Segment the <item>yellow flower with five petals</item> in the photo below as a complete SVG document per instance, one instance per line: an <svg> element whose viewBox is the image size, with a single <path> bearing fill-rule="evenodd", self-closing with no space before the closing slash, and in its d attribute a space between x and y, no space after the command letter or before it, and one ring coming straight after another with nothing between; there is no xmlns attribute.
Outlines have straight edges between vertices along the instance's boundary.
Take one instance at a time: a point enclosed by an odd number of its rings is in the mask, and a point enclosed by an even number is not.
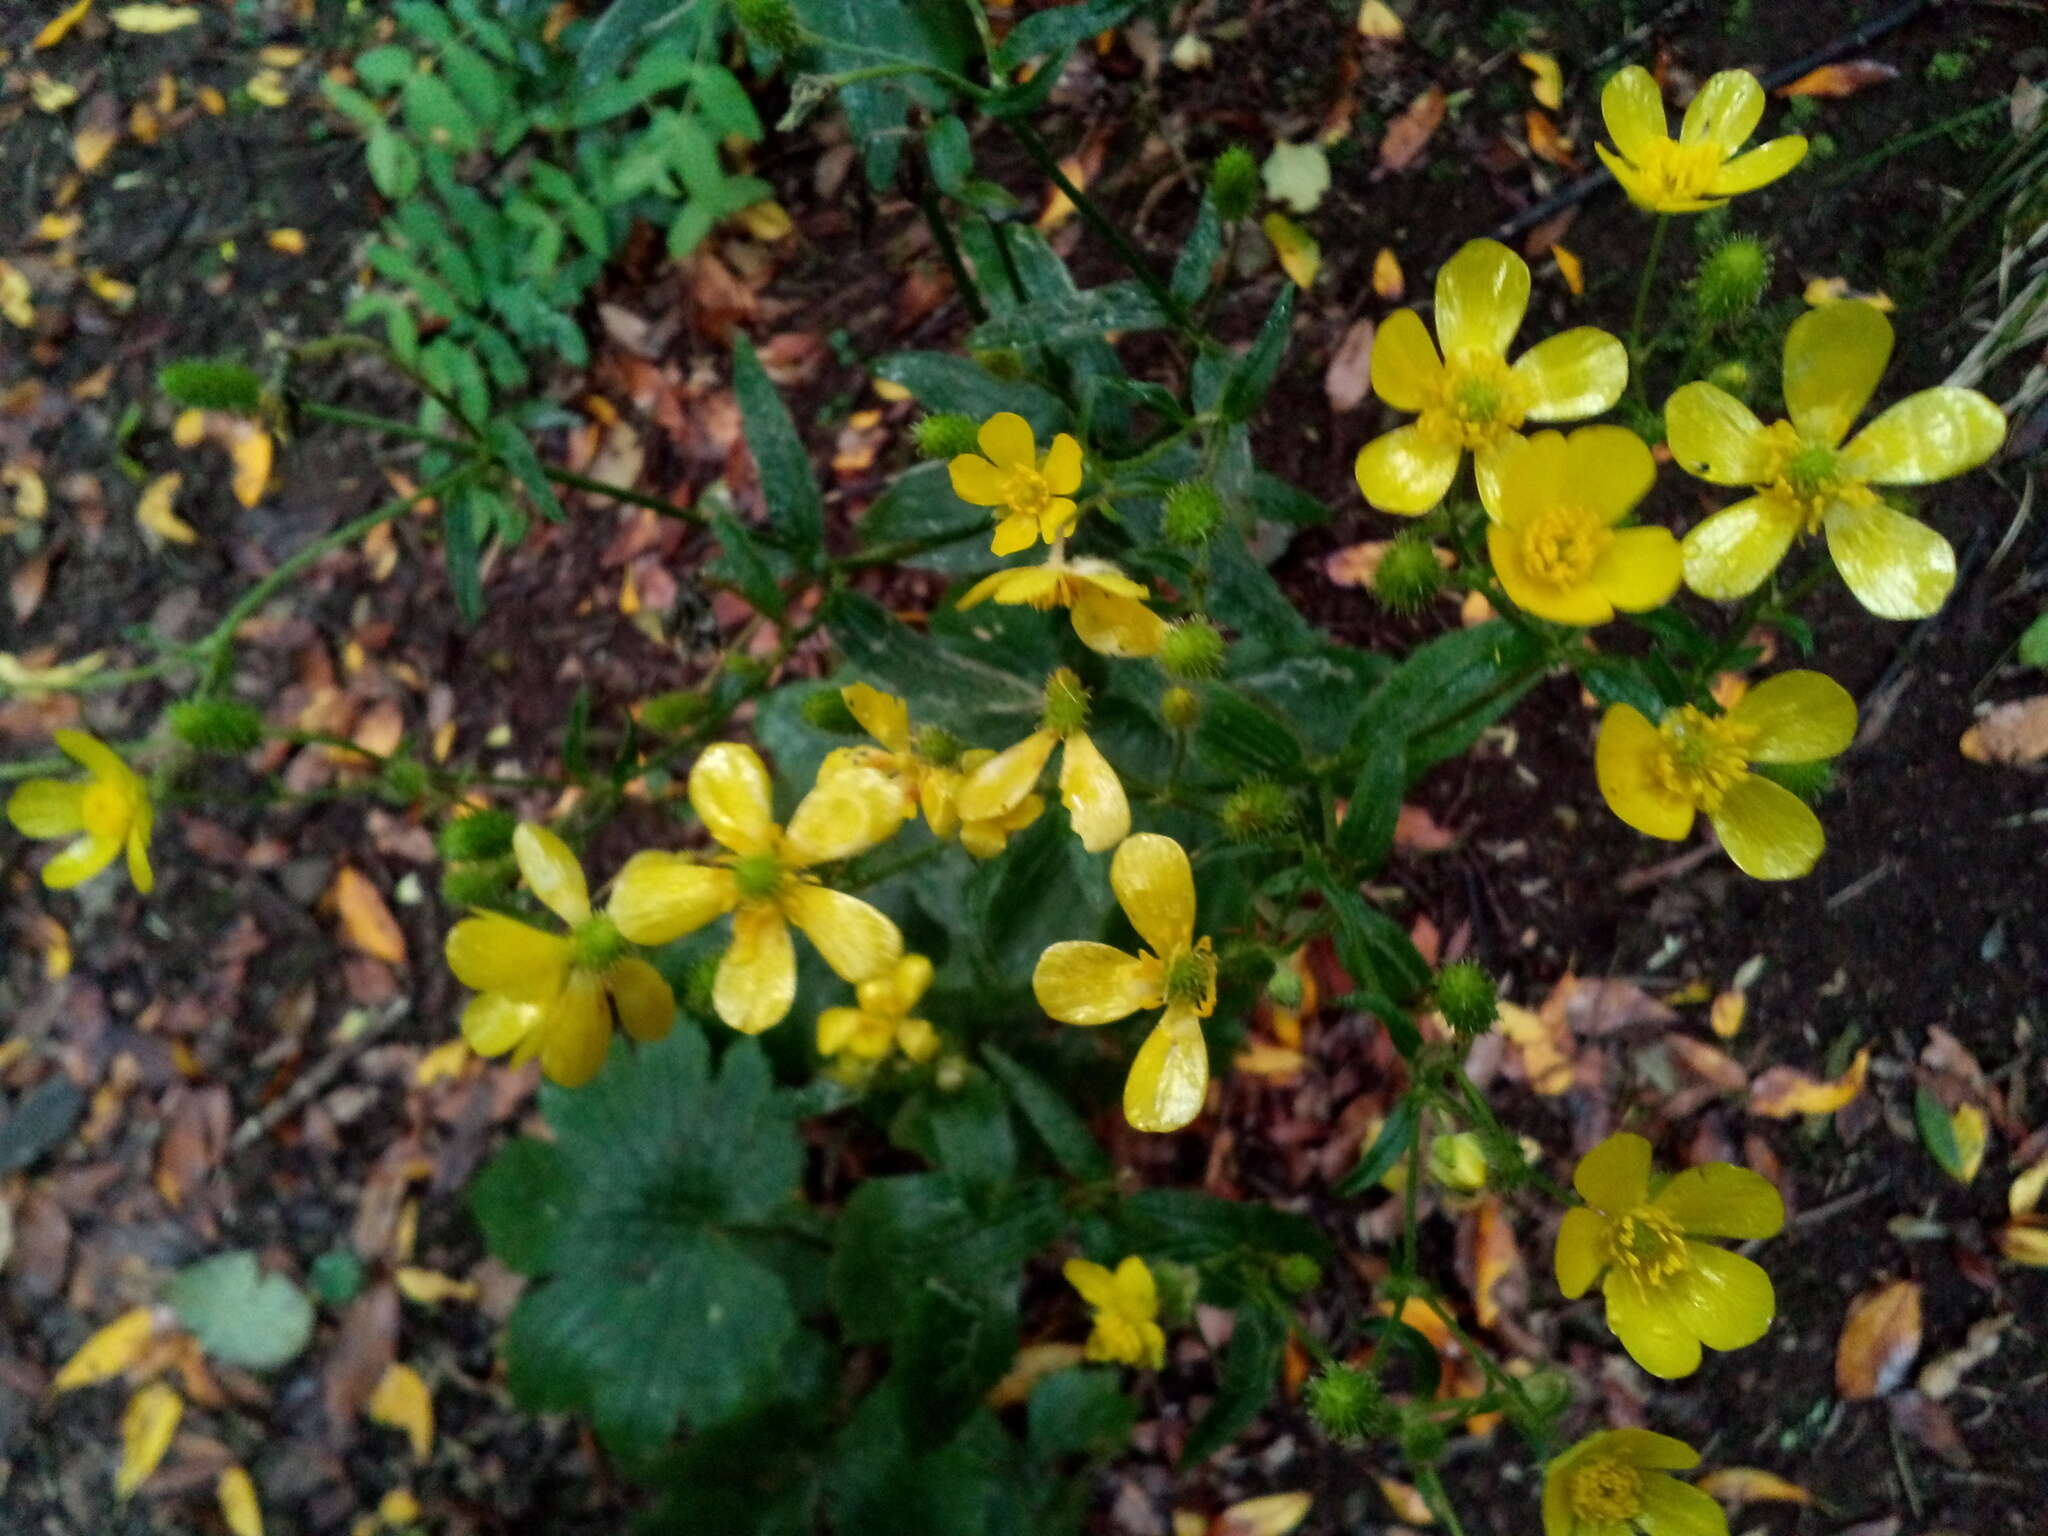
<svg viewBox="0 0 2048 1536"><path fill-rule="evenodd" d="M464 1041L482 1057L510 1054L516 1065L537 1056L548 1079L567 1087L582 1086L601 1069L610 1046L612 1010L629 1035L643 1042L665 1037L674 1023L675 1003L670 986L652 966L635 955L613 917L592 911L585 875L575 855L555 833L524 822L514 832L513 853L521 874L538 901L566 925L567 934L550 933L502 913L480 912L455 924L445 943L446 960L460 983L478 993L465 1008L460 1025Z"/></svg>
<svg viewBox="0 0 2048 1536"><path fill-rule="evenodd" d="M1061 799L1084 846L1089 852L1104 852L1123 842L1131 826L1128 799L1115 772L1085 730L1089 695L1072 672L1062 667L1048 679L1041 728L1009 748L993 754L968 770L953 799L967 840L967 825L1002 831L1003 835L1035 818L1033 792L1056 747L1063 749L1058 781Z"/></svg>
<svg viewBox="0 0 2048 1536"><path fill-rule="evenodd" d="M1100 941L1064 941L1044 950L1033 972L1036 1000L1051 1018L1068 1024L1101 1026L1141 1010L1163 1007L1164 1012L1134 1058L1125 1086L1124 1105L1128 1123L1144 1132L1173 1132L1192 1122L1204 1106L1209 1076L1208 1054L1200 1022L1213 1011L1216 999L1216 964L1210 939L1194 936L1196 895L1188 856L1176 840L1142 832L1124 839L1111 863L1111 885L1124 912L1148 948L1136 957Z"/></svg>
<svg viewBox="0 0 2048 1536"><path fill-rule="evenodd" d="M1776 138L1746 153L1739 153L1762 118L1766 95L1755 77L1741 69L1716 73L1701 87L1686 110L1677 139L1670 137L1662 94L1652 74L1633 64L1613 76L1602 91L1602 114L1616 150L1596 143L1597 153L1630 199L1642 208L1662 214L1703 211L1776 180L1794 169L1807 154L1807 140L1798 134Z"/></svg>
<svg viewBox="0 0 2048 1536"><path fill-rule="evenodd" d="M53 737L58 748L88 771L86 782L40 778L28 779L14 790L6 806L7 819L18 831L28 837L74 839L42 868L41 879L51 889L70 889L95 876L125 852L129 879L140 894L149 895L155 882L147 853L155 815L146 783L111 748L91 734L74 730L57 730Z"/></svg>
<svg viewBox="0 0 2048 1536"><path fill-rule="evenodd" d="M835 974L856 985L893 968L902 954L902 934L886 915L856 897L832 890L811 873L812 867L855 856L890 838L902 825L901 788L873 768L850 767L818 782L793 813L786 829L774 822L770 776L757 753L743 744L717 743L701 754L689 773L688 800L707 830L724 851L713 864L661 850L639 853L620 871L609 907L623 935L637 943L662 944L681 937L730 912L733 918L732 940L718 964L712 987L713 1009L727 1025L753 1035L781 1022L793 1004L797 979L791 925L803 931Z"/></svg>
<svg viewBox="0 0 2048 1536"><path fill-rule="evenodd" d="M1956 580L1954 550L1938 532L1886 503L1873 486L1926 484L1952 478L1986 462L2004 442L2006 421L1998 406L1975 390L1945 385L1920 391L1886 409L1851 439L1848 431L1873 394L1890 358L1894 331L1881 310L1863 301L1841 301L1807 312L1789 328L1784 347L1783 392L1789 418L1766 427L1747 406L1708 382L1680 387L1665 405L1667 436L1673 458L1689 473L1718 485L1755 487L1756 494L1709 516L1683 540L1685 583L1702 596L1723 601L1749 595L1775 570L1798 535L1824 532L1836 567L1859 602L1878 617L1909 620L1938 610Z"/></svg>
<svg viewBox="0 0 2048 1536"><path fill-rule="evenodd" d="M870 1068L898 1049L913 1062L926 1063L936 1055L942 1042L931 1022L912 1013L930 985L934 968L928 958L919 954L906 954L889 970L856 985L856 1006L828 1008L820 1012L817 1023L818 1050L828 1058L842 1058L858 1071Z"/></svg>
<svg viewBox="0 0 2048 1536"><path fill-rule="evenodd" d="M1832 758L1851 745L1858 721L1854 699L1838 684L1816 672L1795 669L1753 686L1725 715L1711 716L1691 704L1667 711L1656 725L1629 704L1611 705L1601 722L1596 749L1596 773L1603 797L1620 820L1651 836L1673 841L1689 836L1696 814L1706 814L1724 848L1746 875L1767 880L1795 878L1809 872L1824 849L1825 834L1815 813L1789 789L1749 769L1752 763L1798 765Z"/></svg>
<svg viewBox="0 0 2048 1536"><path fill-rule="evenodd" d="M984 421L978 433L979 454L962 454L949 460L949 473L955 494L970 504L995 509L998 521L992 544L993 553L1004 556L1028 548L1041 538L1051 545L1071 532L1078 518L1078 506L1072 498L1083 478L1083 456L1079 441L1064 432L1055 436L1044 455L1039 454L1031 425L1019 414L1001 411Z"/></svg>
<svg viewBox="0 0 2048 1536"><path fill-rule="evenodd" d="M1166 622L1144 605L1150 591L1106 561L1089 558L1069 560L1056 549L1044 564L1000 569L975 584L956 603L962 612L986 600L1044 610L1056 607L1068 608L1076 634L1092 651L1121 658L1147 657L1157 653L1166 633Z"/></svg>
<svg viewBox="0 0 2048 1536"><path fill-rule="evenodd" d="M1450 488L1464 453L1471 451L1482 495L1496 479L1502 457L1526 421L1582 420L1613 407L1627 384L1627 351L1618 339L1593 327L1575 328L1541 341L1510 364L1506 353L1526 314L1531 276L1524 260L1499 242L1483 239L1469 242L1439 271L1435 293L1435 343L1415 310L1397 310L1380 329L1371 356L1371 384L1381 401L1418 419L1368 442L1357 454L1354 474L1366 500L1381 511L1415 516L1435 508Z"/></svg>
<svg viewBox="0 0 2048 1536"><path fill-rule="evenodd" d="M1119 1363L1158 1370L1164 1364L1165 1335L1158 1322L1159 1303L1155 1278L1141 1257L1129 1255L1114 1270L1085 1259L1069 1259L1063 1267L1063 1276L1093 1311L1092 1328L1083 1350L1086 1360Z"/></svg>
<svg viewBox="0 0 2048 1536"><path fill-rule="evenodd" d="M1609 1137L1579 1161L1572 1182L1587 1205L1566 1210L1554 1255L1556 1278L1564 1296L1577 1299L1602 1280L1608 1324L1638 1366L1667 1380L1691 1374L1700 1364L1702 1344L1717 1350L1740 1349L1761 1337L1775 1316L1772 1281L1760 1266L1703 1238L1759 1239L1775 1235L1784 1225L1783 1200L1769 1181L1752 1171L1724 1163L1703 1164L1653 1183L1650 1143L1639 1135L1620 1133Z"/></svg>
<svg viewBox="0 0 2048 1536"><path fill-rule="evenodd" d="M1634 612L1655 609L1670 599L1681 581L1679 542L1668 530L1655 526L1617 527L1652 486L1656 470L1650 450L1633 432L1618 426L1589 426L1566 435L1553 431L1535 434L1506 452L1498 479L1485 486L1489 553L1507 596L1525 612L1558 623L1587 626L1609 622L1617 608Z"/></svg>
<svg viewBox="0 0 2048 1536"><path fill-rule="evenodd" d="M1709 1494L1668 1474L1695 1468L1700 1458L1696 1451L1677 1439L1641 1429L1600 1431L1582 1440L1549 1463L1545 1469L1542 1508L1544 1536L1727 1536L1726 1511Z"/></svg>

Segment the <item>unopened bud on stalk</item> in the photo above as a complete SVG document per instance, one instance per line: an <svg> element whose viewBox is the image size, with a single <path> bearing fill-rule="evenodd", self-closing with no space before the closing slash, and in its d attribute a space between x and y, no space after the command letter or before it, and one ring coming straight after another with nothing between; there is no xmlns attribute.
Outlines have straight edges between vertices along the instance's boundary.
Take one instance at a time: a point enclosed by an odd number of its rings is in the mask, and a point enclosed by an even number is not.
<svg viewBox="0 0 2048 1536"><path fill-rule="evenodd" d="M264 736L261 716L251 707L236 700L215 698L200 698L182 701L171 706L166 714L172 733L180 741L200 751L221 755L240 755L260 745Z"/></svg>
<svg viewBox="0 0 2048 1536"><path fill-rule="evenodd" d="M436 836L437 847L444 859L460 862L500 858L510 852L518 820L510 813L494 807L469 812L445 823Z"/></svg>
<svg viewBox="0 0 2048 1536"><path fill-rule="evenodd" d="M1485 1188L1488 1181L1488 1165L1480 1135L1472 1131L1437 1135L1429 1144L1427 1164L1429 1175L1444 1188L1460 1194L1474 1194Z"/></svg>
<svg viewBox="0 0 2048 1536"><path fill-rule="evenodd" d="M1214 534L1224 521L1226 510L1222 497L1213 484L1204 479L1177 483L1166 495L1163 514L1163 531L1170 542L1186 547L1199 547Z"/></svg>
<svg viewBox="0 0 2048 1536"><path fill-rule="evenodd" d="M1460 961L1442 968L1438 975L1435 990L1437 1008L1460 1040L1471 1040L1487 1032L1498 1017L1498 999L1494 983L1475 962Z"/></svg>
<svg viewBox="0 0 2048 1536"><path fill-rule="evenodd" d="M1042 720L1043 728L1063 737L1084 727L1089 717L1090 697L1088 691L1071 669L1061 667L1049 676L1045 687Z"/></svg>
<svg viewBox="0 0 2048 1536"><path fill-rule="evenodd" d="M1238 221L1248 216L1255 205L1259 188L1259 166L1250 150L1242 144L1234 144L1225 150L1212 165L1209 193L1220 217L1227 221Z"/></svg>
<svg viewBox="0 0 2048 1536"><path fill-rule="evenodd" d="M1367 1372L1345 1365L1331 1365L1308 1382L1304 1397L1312 1420L1333 1442L1358 1444L1386 1434L1393 1426L1395 1416L1376 1379Z"/></svg>
<svg viewBox="0 0 2048 1536"><path fill-rule="evenodd" d="M1282 1290L1292 1295L1301 1295L1313 1290L1322 1281L1322 1267L1311 1255L1303 1253L1290 1253L1277 1260L1274 1269L1275 1280Z"/></svg>
<svg viewBox="0 0 2048 1536"><path fill-rule="evenodd" d="M1702 262L1694 286L1695 306L1702 321L1710 328L1723 328L1750 315L1756 308L1768 287L1772 268L1771 258L1764 244L1753 236L1739 236L1723 242Z"/></svg>
<svg viewBox="0 0 2048 1536"><path fill-rule="evenodd" d="M1192 616L1170 626L1163 636L1156 658L1169 677L1181 682L1201 681L1220 675L1227 645L1220 631L1208 620L1199 616Z"/></svg>
<svg viewBox="0 0 2048 1536"><path fill-rule="evenodd" d="M1201 699L1191 690L1181 685L1166 689L1161 698L1161 713L1167 724L1174 730L1184 732L1192 729L1199 722L1201 711Z"/></svg>
<svg viewBox="0 0 2048 1536"><path fill-rule="evenodd" d="M1398 535L1386 549L1372 579L1372 593L1382 605L1395 613L1414 613L1424 607L1444 587L1445 573L1434 546L1419 533L1409 529Z"/></svg>
<svg viewBox="0 0 2048 1536"><path fill-rule="evenodd" d="M976 451L979 429L972 418L960 413L939 413L920 418L912 432L918 453L926 459L947 459Z"/></svg>

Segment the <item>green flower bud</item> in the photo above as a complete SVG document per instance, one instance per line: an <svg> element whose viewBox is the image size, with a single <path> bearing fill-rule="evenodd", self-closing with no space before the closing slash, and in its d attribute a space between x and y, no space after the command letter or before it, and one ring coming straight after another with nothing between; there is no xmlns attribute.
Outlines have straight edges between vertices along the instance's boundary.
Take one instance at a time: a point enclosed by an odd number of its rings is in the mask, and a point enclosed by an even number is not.
<svg viewBox="0 0 2048 1536"><path fill-rule="evenodd" d="M450 864L444 871L440 887L442 899L451 908L471 908L500 906L506 902L517 874L515 862L509 855L478 862Z"/></svg>
<svg viewBox="0 0 2048 1536"><path fill-rule="evenodd" d="M927 459L944 459L975 452L978 444L978 425L971 417L958 413L939 413L922 417L913 428L914 443L920 456Z"/></svg>
<svg viewBox="0 0 2048 1536"><path fill-rule="evenodd" d="M178 740L200 751L227 756L244 754L260 745L263 738L262 718L253 708L236 700L216 698L196 698L175 703L167 710L167 719L173 734Z"/></svg>
<svg viewBox="0 0 2048 1536"><path fill-rule="evenodd" d="M1261 779L1243 783L1227 798L1221 810L1220 817L1227 836L1239 843L1254 843L1272 840L1286 833L1294 823L1295 807L1287 791L1277 783Z"/></svg>
<svg viewBox="0 0 2048 1536"><path fill-rule="evenodd" d="M1159 1260L1150 1264L1158 1297L1160 1323L1169 1328L1183 1325L1192 1318L1200 1287L1200 1274L1195 1268L1177 1261Z"/></svg>
<svg viewBox="0 0 2048 1536"><path fill-rule="evenodd" d="M486 808L456 817L443 824L436 838L437 846L443 858L451 862L459 862L498 858L510 853L518 819L510 813L496 808Z"/></svg>
<svg viewBox="0 0 2048 1536"><path fill-rule="evenodd" d="M708 710L708 701L702 694L688 691L676 691L662 694L646 700L640 710L639 721L644 728L660 735L678 734L701 720Z"/></svg>
<svg viewBox="0 0 2048 1536"><path fill-rule="evenodd" d="M1434 547L1425 536L1411 529L1400 533L1387 548L1373 577L1371 590L1378 601L1393 613L1413 613L1422 609L1444 586L1446 574Z"/></svg>
<svg viewBox="0 0 2048 1536"><path fill-rule="evenodd" d="M1167 688L1161 698L1161 713L1167 724L1175 730L1184 732L1192 729L1199 721L1201 710L1201 699L1189 689L1181 686Z"/></svg>
<svg viewBox="0 0 2048 1536"><path fill-rule="evenodd" d="M1085 726L1089 717L1090 695L1076 674L1069 668L1060 668L1048 677L1044 693L1042 727L1062 737Z"/></svg>
<svg viewBox="0 0 2048 1536"><path fill-rule="evenodd" d="M396 806L410 806L422 798L430 788L431 776L426 766L408 755L398 755L385 760L380 778L379 793L390 804Z"/></svg>
<svg viewBox="0 0 2048 1536"><path fill-rule="evenodd" d="M1304 1399L1311 1418L1329 1439L1344 1444L1360 1444L1388 1433L1394 1425L1394 1413L1374 1376L1347 1365L1332 1365L1307 1382Z"/></svg>
<svg viewBox="0 0 2048 1536"><path fill-rule="evenodd" d="M1803 800L1810 802L1818 801L1832 786L1834 777L1832 761L1823 760L1793 764L1777 764L1757 763L1752 765L1754 770L1789 790Z"/></svg>
<svg viewBox="0 0 2048 1536"><path fill-rule="evenodd" d="M1754 382L1751 369L1746 363L1738 359L1730 359L1717 364L1707 375L1708 381L1740 400L1748 400Z"/></svg>
<svg viewBox="0 0 2048 1536"><path fill-rule="evenodd" d="M784 52L797 48L804 40L805 34L790 0L731 0L735 19L750 38L762 47Z"/></svg>
<svg viewBox="0 0 2048 1536"><path fill-rule="evenodd" d="M1571 1380L1566 1374L1554 1369L1537 1369L1522 1380L1523 1391L1534 1417L1541 1422L1535 1427L1546 1427L1570 1406L1573 1394Z"/></svg>
<svg viewBox="0 0 2048 1536"><path fill-rule="evenodd" d="M1442 1456L1447 1444L1447 1433L1442 1424L1418 1410L1411 1409L1400 1414L1399 1436L1403 1454L1413 1467L1431 1466Z"/></svg>
<svg viewBox="0 0 2048 1536"><path fill-rule="evenodd" d="M1498 999L1494 983L1475 962L1461 961L1444 967L1438 974L1435 990L1436 1006L1459 1039L1471 1040L1487 1032L1498 1017Z"/></svg>
<svg viewBox="0 0 2048 1536"><path fill-rule="evenodd" d="M1283 959L1274 964L1265 985L1266 996L1278 1007L1289 1010L1299 1008L1305 995L1302 977L1290 961Z"/></svg>
<svg viewBox="0 0 2048 1536"><path fill-rule="evenodd" d="M1220 155L1211 168L1210 195L1220 217L1227 221L1241 221L1250 214L1256 202L1260 186L1258 162L1248 148L1241 144L1233 144Z"/></svg>
<svg viewBox="0 0 2048 1536"><path fill-rule="evenodd" d="M805 694L799 702L799 712L806 723L818 730L834 734L849 735L864 735L863 728L846 703L838 689L827 686L817 688Z"/></svg>
<svg viewBox="0 0 2048 1536"><path fill-rule="evenodd" d="M1313 1256L1303 1253L1292 1253L1280 1257L1274 1264L1274 1279L1282 1290L1292 1295L1303 1295L1315 1289L1322 1282L1322 1267Z"/></svg>
<svg viewBox="0 0 2048 1536"><path fill-rule="evenodd" d="M1426 1162L1429 1175L1444 1188L1460 1194L1474 1194L1484 1189L1488 1181L1488 1166L1480 1136L1472 1131L1437 1135L1430 1141Z"/></svg>
<svg viewBox="0 0 2048 1536"><path fill-rule="evenodd" d="M1694 285L1694 302L1701 320L1710 328L1724 328L1752 314L1769 286L1773 263L1767 247L1754 236L1738 236L1722 242L1702 261Z"/></svg>
<svg viewBox="0 0 2048 1536"><path fill-rule="evenodd" d="M1213 484L1204 479L1177 483L1166 495L1163 512L1163 532L1168 540L1181 546L1193 548L1204 544L1222 524L1228 514L1223 499Z"/></svg>
<svg viewBox="0 0 2048 1536"><path fill-rule="evenodd" d="M1207 619L1195 615L1172 625L1165 632L1157 656L1158 662L1169 677L1182 682L1205 680L1220 675L1227 645L1220 631Z"/></svg>

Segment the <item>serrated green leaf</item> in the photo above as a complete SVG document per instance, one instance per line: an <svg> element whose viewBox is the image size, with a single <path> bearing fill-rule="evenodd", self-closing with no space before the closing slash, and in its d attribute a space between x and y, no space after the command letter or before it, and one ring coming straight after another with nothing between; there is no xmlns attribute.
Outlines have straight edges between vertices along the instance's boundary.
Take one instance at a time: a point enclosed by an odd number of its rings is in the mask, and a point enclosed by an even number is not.
<svg viewBox="0 0 2048 1536"><path fill-rule="evenodd" d="M865 595L843 591L831 594L824 609L825 620L852 672L877 687L917 701L918 718L951 730L972 743L1002 748L1034 730L1042 710L1043 674L1030 679L967 656L898 621Z"/></svg>
<svg viewBox="0 0 2048 1536"><path fill-rule="evenodd" d="M1341 857L1350 861L1361 879L1376 874L1391 852L1406 782L1406 743L1401 738L1386 734L1367 742L1363 759L1336 836L1336 850Z"/></svg>
<svg viewBox="0 0 2048 1536"><path fill-rule="evenodd" d="M1216 263L1221 255L1223 226L1212 199L1204 196L1195 225L1177 260L1170 279L1170 290L1176 300L1184 305L1192 305L1208 291Z"/></svg>
<svg viewBox="0 0 2048 1536"><path fill-rule="evenodd" d="M906 352L886 355L872 366L876 377L901 385L929 412L960 412L981 421L1004 410L1024 416L1041 440L1069 426L1071 420L1063 403L1049 391L1029 382L998 378L970 359L937 352Z"/></svg>
<svg viewBox="0 0 2048 1536"><path fill-rule="evenodd" d="M984 1044L981 1049L983 1059L1058 1164L1074 1178L1086 1181L1108 1180L1113 1174L1113 1164L1081 1115L1074 1110L1056 1088L996 1046Z"/></svg>
<svg viewBox="0 0 2048 1536"><path fill-rule="evenodd" d="M1293 783L1307 771L1300 740L1282 719L1249 700L1230 685L1206 684L1199 691L1204 705L1196 736L1197 749L1221 768L1238 775L1270 775L1283 782Z"/></svg>
<svg viewBox="0 0 2048 1536"><path fill-rule="evenodd" d="M528 1276L544 1272L560 1233L571 1219L576 1191L575 1175L562 1152L554 1144L523 1138L511 1141L477 1178L468 1198L492 1253L514 1271Z"/></svg>
<svg viewBox="0 0 2048 1536"><path fill-rule="evenodd" d="M1239 1308L1220 1371L1216 1396L1207 1414L1190 1431L1178 1464L1184 1468L1193 1467L1225 1447L1272 1401L1282 1364L1288 1328L1285 1320L1265 1305L1252 1304Z"/></svg>
<svg viewBox="0 0 2048 1536"><path fill-rule="evenodd" d="M1006 1097L993 1079L976 1075L955 1092L938 1094L931 1105L930 1124L937 1164L974 1200L983 1198L1016 1176L1017 1148Z"/></svg>
<svg viewBox="0 0 2048 1536"><path fill-rule="evenodd" d="M1030 14L1016 23L997 51L995 69L998 75L1006 74L1029 60L1061 51L1123 24L1137 8L1139 0L1082 0L1078 3L1057 6Z"/></svg>
<svg viewBox="0 0 2048 1536"><path fill-rule="evenodd" d="M258 374L243 365L225 360L188 359L167 364L158 371L158 388L178 404L189 407L253 415L261 409L263 386Z"/></svg>
<svg viewBox="0 0 2048 1536"><path fill-rule="evenodd" d="M1278 1255L1300 1252L1321 1259L1330 1253L1328 1241L1311 1222L1261 1202L1228 1200L1188 1190L1151 1189L1121 1201L1112 1218L1120 1251L1196 1265L1235 1254Z"/></svg>
<svg viewBox="0 0 2048 1536"><path fill-rule="evenodd" d="M1341 1196L1353 1196L1364 1192L1380 1182L1409 1152L1418 1130L1419 1110L1414 1095L1404 1095L1387 1117L1372 1145L1364 1154L1358 1164L1335 1184L1332 1192Z"/></svg>
<svg viewBox="0 0 2048 1536"><path fill-rule="evenodd" d="M272 1370L294 1359L309 1342L314 1319L313 1308L302 1292L283 1276L262 1272L254 1252L238 1251L215 1256L181 1271L169 1286L165 1299L176 1313L181 1326L194 1335L207 1355L221 1363L253 1370Z"/></svg>
<svg viewBox="0 0 2048 1536"><path fill-rule="evenodd" d="M389 125L380 121L371 130L366 149L367 164L373 181L380 193L395 201L410 197L418 186L421 173L420 157L410 141Z"/></svg>
<svg viewBox="0 0 2048 1536"><path fill-rule="evenodd" d="M1027 1404L1028 1443L1033 1456L1048 1463L1076 1455L1097 1459L1109 1459L1127 1447L1138 1405L1124 1389L1119 1372L1106 1368L1073 1367L1050 1374L1036 1383Z"/></svg>
<svg viewBox="0 0 2048 1536"><path fill-rule="evenodd" d="M1217 409L1226 421L1238 422L1246 420L1264 400L1272 384L1287 347L1298 290L1290 283L1283 283L1251 348L1232 370Z"/></svg>
<svg viewBox="0 0 2048 1536"><path fill-rule="evenodd" d="M968 341L973 348L1048 346L1084 339L1099 340L1112 333L1128 333L1165 328L1170 322L1144 287L1134 280L1125 280L1081 292L1036 300L987 320L973 332Z"/></svg>
<svg viewBox="0 0 2048 1536"><path fill-rule="evenodd" d="M824 518L823 503L807 453L782 398L766 374L750 341L742 335L735 343L734 388L741 411L745 436L758 468L770 524L787 550L808 566L822 551Z"/></svg>

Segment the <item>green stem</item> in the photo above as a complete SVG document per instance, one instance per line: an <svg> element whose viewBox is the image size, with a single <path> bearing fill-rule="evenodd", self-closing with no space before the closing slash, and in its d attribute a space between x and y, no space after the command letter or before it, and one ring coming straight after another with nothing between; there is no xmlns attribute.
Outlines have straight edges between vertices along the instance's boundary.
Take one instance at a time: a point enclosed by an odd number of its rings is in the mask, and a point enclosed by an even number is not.
<svg viewBox="0 0 2048 1536"><path fill-rule="evenodd" d="M1525 1423L1533 1430L1544 1422L1542 1416L1521 1382L1497 1363L1489 1352L1461 1326L1433 1292L1424 1292L1422 1298L1450 1335L1478 1365L1493 1387L1513 1401L1522 1409ZM1547 1445L1538 1448L1547 1456Z"/></svg>
<svg viewBox="0 0 2048 1536"><path fill-rule="evenodd" d="M1450 1536L1465 1536L1465 1532L1446 1492L1438 1469L1431 1464L1416 1469L1417 1486L1425 1501Z"/></svg>
<svg viewBox="0 0 2048 1536"><path fill-rule="evenodd" d="M1426 1104L1418 1114L1414 1135L1407 1153L1406 1174L1403 1193L1403 1223L1400 1273L1412 1279L1417 1273L1419 1233L1418 1202L1422 1171L1422 1150L1428 1134L1429 1113Z"/></svg>
<svg viewBox="0 0 2048 1536"><path fill-rule="evenodd" d="M978 325L989 319L989 311L974 277L967 267L952 231L946 220L930 175L930 159L926 156L926 176L921 179L918 194L920 210L938 248L972 321Z"/></svg>
<svg viewBox="0 0 2048 1536"><path fill-rule="evenodd" d="M1648 400L1647 390L1643 373L1642 336L1656 273L1671 220L1669 214L1659 214L1655 221L1636 296L1627 343L1632 382L1639 399Z"/></svg>

